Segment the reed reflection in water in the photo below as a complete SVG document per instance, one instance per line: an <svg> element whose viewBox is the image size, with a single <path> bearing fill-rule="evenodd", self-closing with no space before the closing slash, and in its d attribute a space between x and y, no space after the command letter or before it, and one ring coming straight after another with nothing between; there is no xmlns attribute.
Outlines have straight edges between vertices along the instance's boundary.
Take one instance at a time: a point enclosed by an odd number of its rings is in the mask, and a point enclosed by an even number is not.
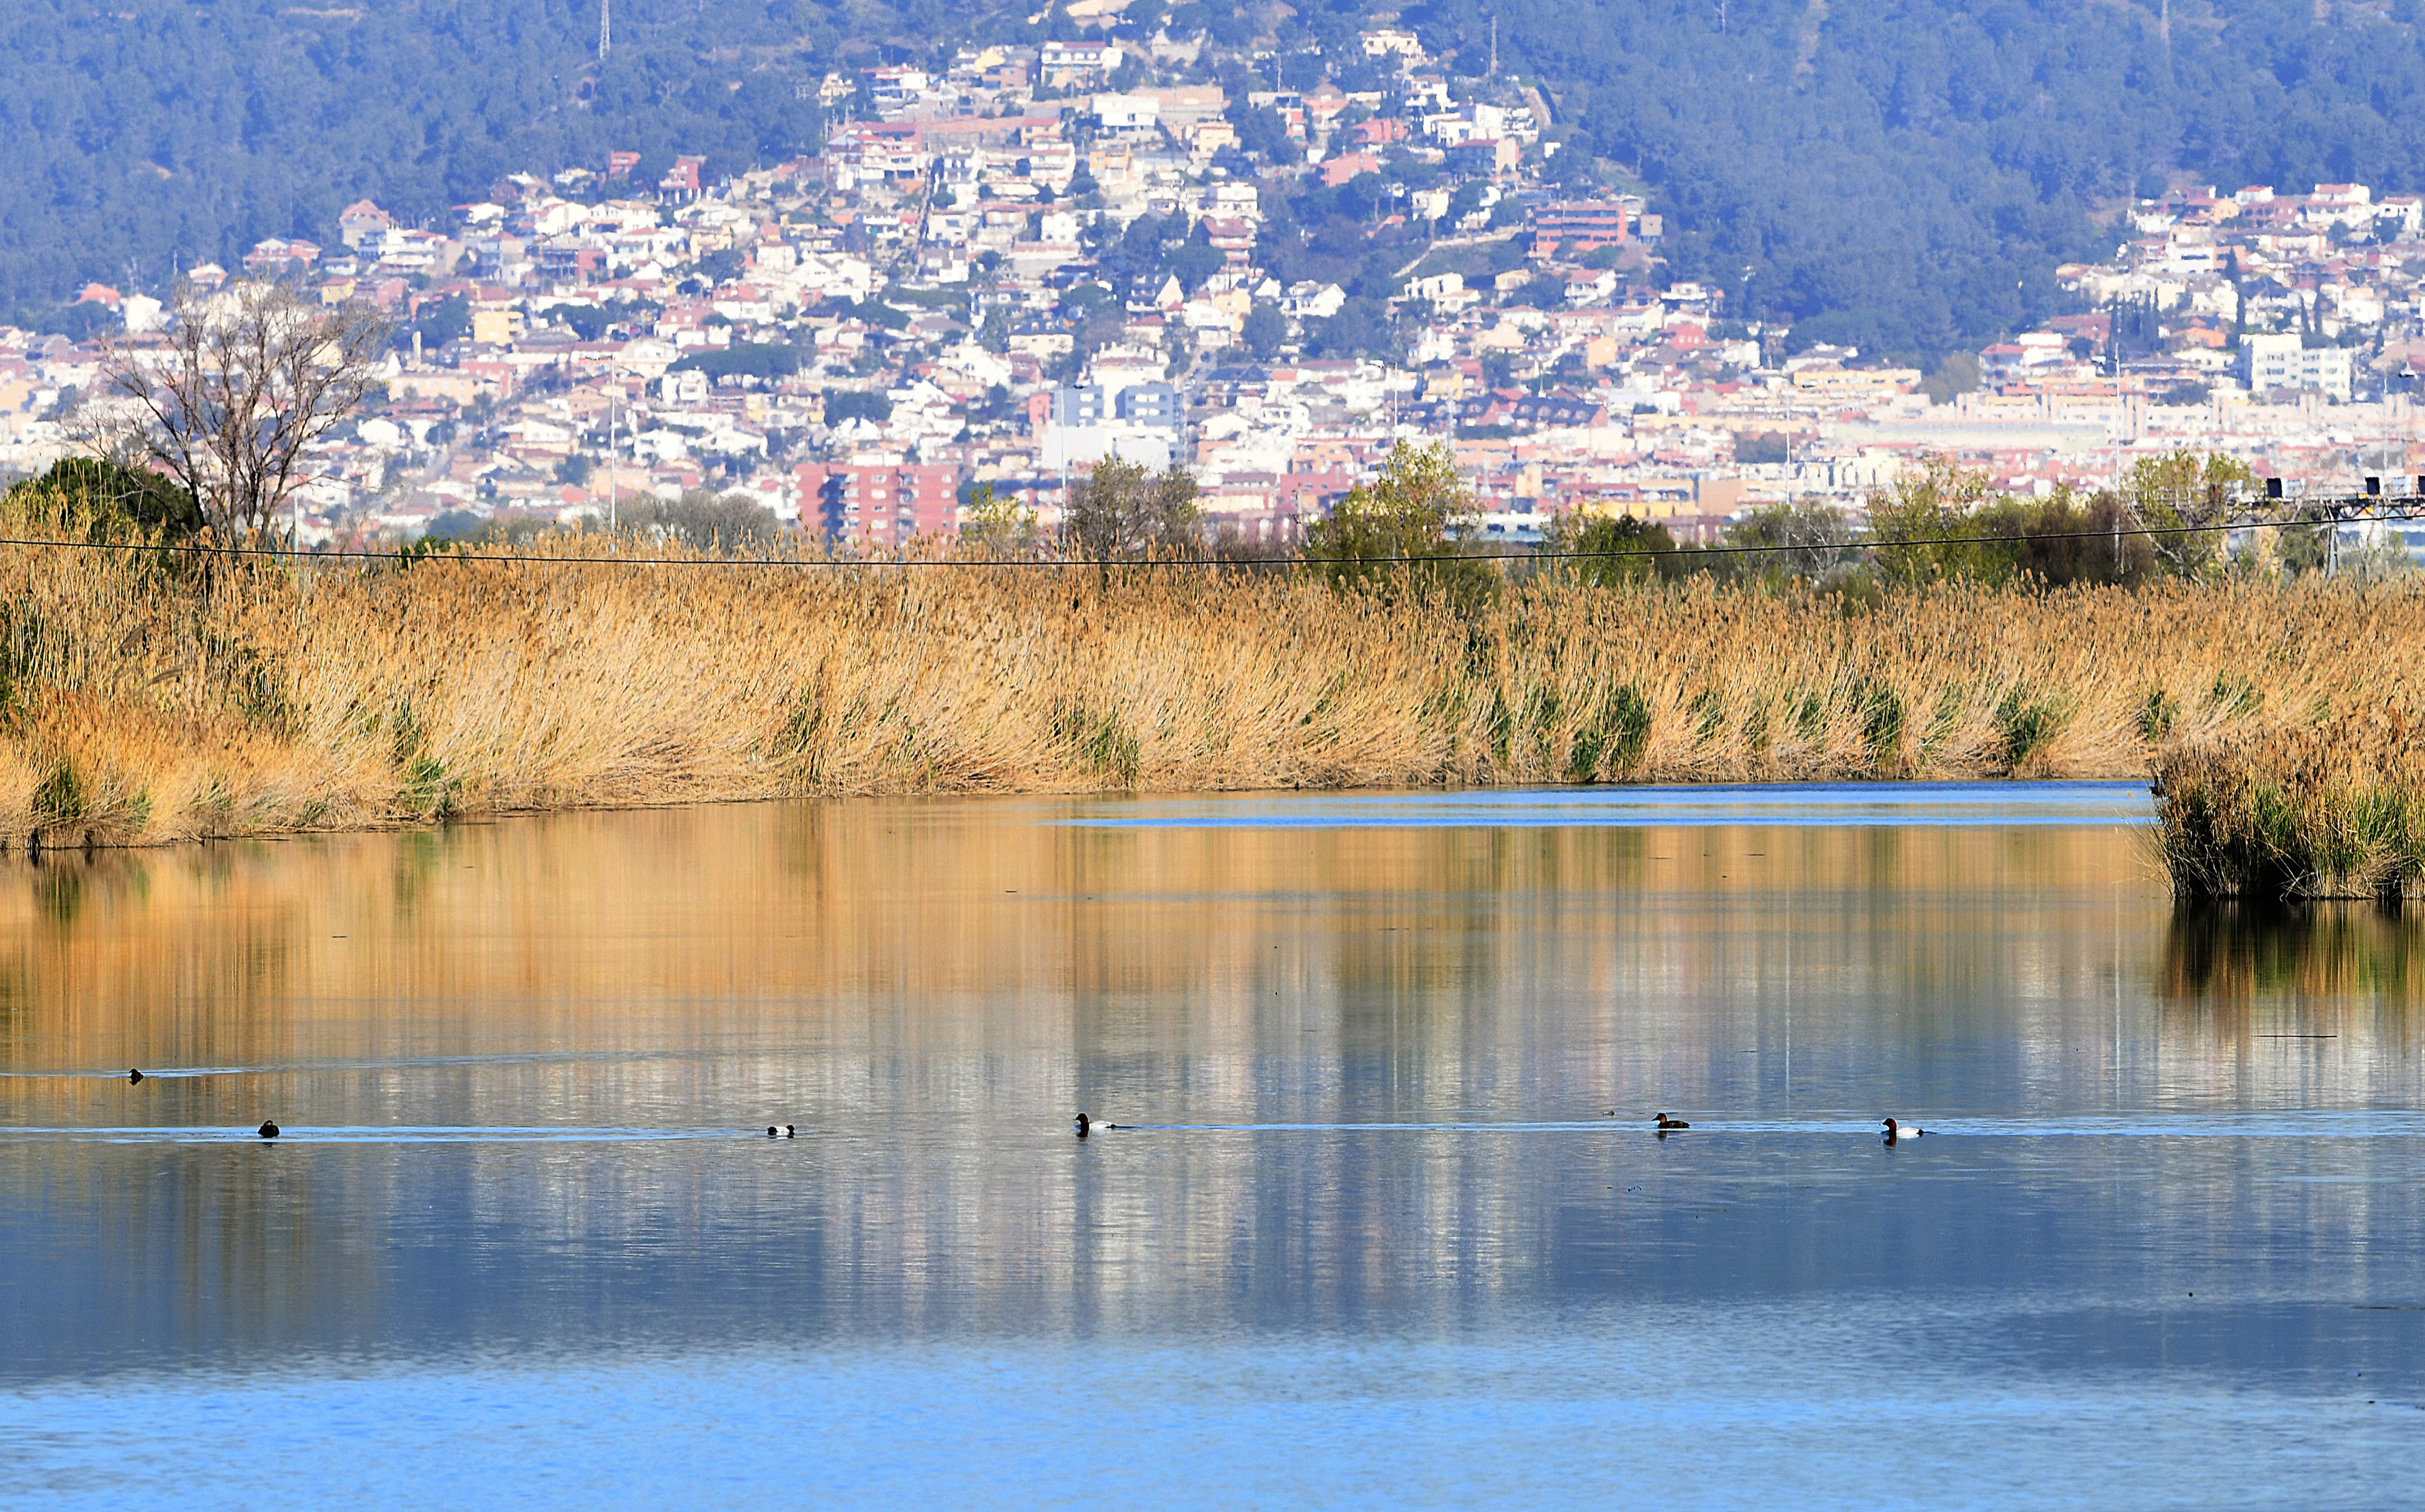
<svg viewBox="0 0 2425 1512"><path fill-rule="evenodd" d="M1137 1492L1200 1482L1138 1416L1202 1408L1196 1387L1142 1374L1177 1357L1274 1409L1304 1382L1358 1378L1357 1400L1470 1400L1478 1417L1424 1443L1351 1412L1325 1431L1341 1495L1389 1488L1392 1456L1469 1456L1440 1496L1550 1495L1518 1465L1556 1424L1682 1441L1707 1406L1669 1402L1662 1367L1702 1374L1739 1413L1782 1424L1893 1378L1981 1413L1969 1458L1906 1443L1902 1483L1928 1487L2012 1447L1987 1405L2026 1398L2031 1431L2080 1428L2153 1393L2170 1405L2163 1473L2197 1485L2224 1395L2354 1413L2376 1393L2419 1395L2418 1237L2415 925L2369 915L2175 914L2138 830L2110 818L1784 823L1753 824L1532 821L1371 801L901 800L735 806L22 863L0 878L0 1424L65 1436L29 1465L193 1445L199 1394L345 1378L325 1410L362 1417L453 1379L513 1399L568 1377L618 1401L749 1358L800 1384L772 1424L724 1443L735 1474L797 1477L804 1433L896 1495L946 1493L953 1473L849 1397L948 1377L918 1431L949 1440L1072 1371L1106 1371L1136 1394L1124 1448L1049 1414L1034 1432ZM1291 1485L1290 1451L1247 1411L1197 1450ZM1738 1483L1703 1462L1623 1472L1686 1502ZM2359 1486L2403 1452L2367 1442L2322 1464ZM2054 1453L2043 1488L2102 1485L2095 1460ZM1881 1489L1806 1445L1825 1495ZM1368 1350L1397 1352L1426 1386L1363 1378ZM1874 1136L1886 1111L1940 1129L1889 1151ZM1075 1109L1152 1128L1070 1138ZM601 1465L635 1451L570 1423ZM1665 1109L1696 1127L1663 1142L1646 1125ZM117 1423L102 1404L141 1400L152 1418ZM289 1133L273 1146L244 1133L273 1115Z"/></svg>

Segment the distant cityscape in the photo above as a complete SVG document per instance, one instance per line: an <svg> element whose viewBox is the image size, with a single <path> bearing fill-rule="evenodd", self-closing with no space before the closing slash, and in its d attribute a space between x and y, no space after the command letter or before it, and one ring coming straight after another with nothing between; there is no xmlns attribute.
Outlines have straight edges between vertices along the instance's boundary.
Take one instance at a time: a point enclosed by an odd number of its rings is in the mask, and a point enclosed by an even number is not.
<svg viewBox="0 0 2425 1512"><path fill-rule="evenodd" d="M1381 91L1116 88L1133 53L1188 64L1208 42L1073 41L962 51L946 71L894 66L827 76L819 92L834 121L817 153L713 183L700 157L622 153L546 177L518 172L439 226L405 225L364 198L317 241L265 240L235 272L305 280L327 303L372 302L407 332L385 364L385 399L321 448L299 523L306 543L371 544L519 521L570 524L644 497L741 493L801 530L870 550L953 533L978 486L1055 518L1069 483L1107 456L1193 473L1208 523L1247 541L1292 542L1404 439L1449 442L1498 537L1531 540L1561 511L1654 517L1681 540L1710 539L1744 510L1792 502L1854 510L1926 455L1949 455L2024 495L2111 485L2137 457L2211 449L2321 488L2412 475L2425 201L2356 185L2182 188L2119 212L2112 259L2058 270L2079 311L1922 374L1742 318L1716 286L1661 278L1664 228L1639 195L1563 184L1551 105L1533 88L1485 81L1458 99L1410 32L1374 30L1355 42L1391 82ZM1317 185L1358 227L1430 226L1395 276L1374 339L1342 351L1343 282L1282 277L1257 254L1277 194ZM0 329L0 472L35 473L69 448L68 414L95 386L98 343ZM137 344L168 318L164 295L92 285L81 297ZM203 290L235 274L205 264L185 274Z"/></svg>

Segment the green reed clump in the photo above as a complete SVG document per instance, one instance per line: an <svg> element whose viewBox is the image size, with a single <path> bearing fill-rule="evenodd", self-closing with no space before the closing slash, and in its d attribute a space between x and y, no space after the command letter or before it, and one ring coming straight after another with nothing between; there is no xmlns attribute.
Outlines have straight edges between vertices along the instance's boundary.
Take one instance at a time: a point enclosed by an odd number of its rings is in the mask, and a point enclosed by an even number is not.
<svg viewBox="0 0 2425 1512"><path fill-rule="evenodd" d="M2162 852L2176 893L2187 898L2268 901L2362 896L2394 903L2425 884L2425 759L2416 748L2419 730L2407 713L2391 709L2337 716L2319 726L2247 729L2213 740L2164 749L2155 762Z"/></svg>

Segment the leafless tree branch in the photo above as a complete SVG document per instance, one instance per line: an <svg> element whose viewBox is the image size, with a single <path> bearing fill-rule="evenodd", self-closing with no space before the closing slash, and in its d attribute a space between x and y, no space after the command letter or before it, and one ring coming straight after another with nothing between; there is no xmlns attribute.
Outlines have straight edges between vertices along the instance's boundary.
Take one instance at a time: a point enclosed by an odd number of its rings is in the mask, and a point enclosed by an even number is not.
<svg viewBox="0 0 2425 1512"><path fill-rule="evenodd" d="M104 403L88 406L83 441L104 454L156 463L192 492L211 525L229 540L252 539L268 529L295 489L311 478L308 449L347 416L376 388L375 365L391 331L378 312L355 305L328 307L293 282L246 282L209 292L181 283L171 299L172 319L164 340L113 340L104 349Z"/></svg>

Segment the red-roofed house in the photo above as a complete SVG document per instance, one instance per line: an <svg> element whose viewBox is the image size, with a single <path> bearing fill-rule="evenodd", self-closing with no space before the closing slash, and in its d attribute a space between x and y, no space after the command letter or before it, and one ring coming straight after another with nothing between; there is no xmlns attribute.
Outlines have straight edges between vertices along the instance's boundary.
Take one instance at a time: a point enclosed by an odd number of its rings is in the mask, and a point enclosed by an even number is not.
<svg viewBox="0 0 2425 1512"><path fill-rule="evenodd" d="M321 256L321 247L305 241L270 238L260 243L243 259L247 271L257 276L277 274L291 265L311 265Z"/></svg>
<svg viewBox="0 0 2425 1512"><path fill-rule="evenodd" d="M1362 172L1379 172L1382 160L1373 153L1354 152L1340 154L1325 161L1322 166L1322 180L1326 186L1335 186L1344 185Z"/></svg>
<svg viewBox="0 0 2425 1512"><path fill-rule="evenodd" d="M338 219L342 242L347 249L359 249L365 238L376 233L382 234L394 226L393 217L368 199L341 210Z"/></svg>

